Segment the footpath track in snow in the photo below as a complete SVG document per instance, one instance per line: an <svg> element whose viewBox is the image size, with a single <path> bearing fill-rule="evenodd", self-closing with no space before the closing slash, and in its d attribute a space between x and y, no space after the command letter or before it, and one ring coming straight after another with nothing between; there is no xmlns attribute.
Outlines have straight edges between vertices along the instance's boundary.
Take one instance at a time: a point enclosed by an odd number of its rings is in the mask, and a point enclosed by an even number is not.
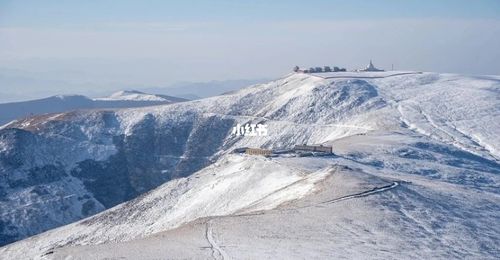
<svg viewBox="0 0 500 260"><path fill-rule="evenodd" d="M380 187L376 187L370 190L362 192L344 196L339 198L334 199L325 201L320 203L321 204L329 204L334 203L345 200L363 197L369 196L378 193L386 191L397 187L400 184L397 182L393 182L392 184Z"/></svg>
<svg viewBox="0 0 500 260"><path fill-rule="evenodd" d="M371 189L356 193L351 194L328 200L324 201L320 201L320 202L309 205L290 208L280 209L275 209L269 210L265 212L263 211L259 211L246 213L235 214L224 216L225 217L242 217L267 214L266 212L279 211L283 211L294 210L313 207L321 207L325 204L331 204L342 201L347 200L365 197L391 190L399 186L400 182L395 181L390 184L379 187L375 187Z"/></svg>
<svg viewBox="0 0 500 260"><path fill-rule="evenodd" d="M212 257L215 259L229 259L229 257L225 252L216 242L214 237L213 236L213 230L211 220L206 221L206 230L205 234L206 238L210 245L210 247L212 251Z"/></svg>
<svg viewBox="0 0 500 260"><path fill-rule="evenodd" d="M312 127L311 126L311 124L303 123L299 123L291 121L281 120L277 120L266 117L257 116L239 115L222 114L218 113L204 113L202 114L209 115L214 115L219 116L223 118L238 119L242 119L263 120L271 122L287 124L298 126ZM366 130L368 131L373 130L372 128L354 125L340 124L314 124L314 127L329 127L348 128L352 128Z"/></svg>
<svg viewBox="0 0 500 260"><path fill-rule="evenodd" d="M389 184L379 187L375 187L371 189L360 192L347 195L337 198L324 201L301 207L296 207L284 209L275 209L268 211L262 211L239 214L234 214L223 216L217 216L211 217L206 221L205 226L205 237L209 244L212 251L212 259L231 259L228 255L221 247L216 241L213 231L213 223L212 221L218 218L237 217L244 217L267 214L265 212L282 211L295 210L304 208L315 207L322 207L321 205L334 203L346 200L359 198L368 196L387 191L397 187L401 184L396 181ZM295 182L290 185L279 190L283 190L297 183ZM303 180L297 181L299 182Z"/></svg>

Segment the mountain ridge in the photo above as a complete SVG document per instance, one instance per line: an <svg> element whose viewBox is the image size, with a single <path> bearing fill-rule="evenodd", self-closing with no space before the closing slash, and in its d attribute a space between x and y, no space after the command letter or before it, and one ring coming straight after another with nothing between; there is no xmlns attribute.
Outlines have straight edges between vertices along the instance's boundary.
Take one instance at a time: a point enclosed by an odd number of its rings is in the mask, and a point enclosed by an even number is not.
<svg viewBox="0 0 500 260"><path fill-rule="evenodd" d="M46 98L26 101L4 103L0 104L0 109L3 113L0 116L0 126L16 119L47 113L60 113L80 109L104 109L119 108L136 107L160 105L186 101L186 99L179 98L163 95L157 95L147 94L142 92L138 93L133 93L121 92L117 92L106 98L91 98L81 95L57 95Z"/></svg>
<svg viewBox="0 0 500 260"><path fill-rule="evenodd" d="M422 73L414 75L402 75L368 79L326 79L304 74L291 74L272 82L254 86L221 96L163 106L107 111L80 111L38 120L34 118L19 121L0 131L0 169L10 177L0 185L10 197L9 207L15 208L14 189L21 195L36 188L42 191L54 182L68 183L71 178L74 190L80 197L89 196L81 202L71 201L75 206L83 208L83 204L93 200L95 207L85 208L97 211L117 205L117 209L136 203L153 194L161 194L162 187L170 187L186 180L194 180L200 174L225 181L238 171L237 158L229 157L228 153L237 147L292 147L296 144L312 143L333 145L339 157L328 159L295 159L278 158L276 162L249 158L263 164L277 163L288 169L289 174L306 175L337 164L380 177L407 180L422 183L428 189L435 187L430 180L455 187L465 187L484 193L497 194L499 165L496 150L500 142L495 127L485 128L495 122L497 102L488 89L499 89L498 81L447 74ZM236 123L267 123L270 135L257 138L231 136L231 131ZM249 205L256 203L267 211L294 199L309 198L319 186L313 185L300 197L286 195L286 201L277 200L279 186L271 189L266 200L259 202L251 200ZM113 241L112 235L76 238L71 228L88 222L82 222L58 229L68 232L83 245ZM56 230L47 232L50 242L43 243L43 234L35 237L38 250L51 248L51 243L63 245L74 242L56 236ZM44 145L36 144L34 159L26 159L18 147L34 147L31 140L37 140L48 147L69 147L58 151L46 151ZM31 186L22 183L28 179L31 170L38 174L45 165L48 176ZM219 176L220 171L211 172L210 168L223 164L226 159L229 176ZM29 239L3 248L3 252L15 255L15 248L33 241ZM215 210L187 220L216 215L235 214ZM120 242L147 236L153 233L144 233L137 236L123 236ZM106 197L101 192L115 186L116 195ZM186 216L181 209L187 205L180 201L174 203L179 210L180 217ZM431 192L435 197L437 192L410 186L412 192ZM153 229L154 233L176 227L169 224ZM4 217L2 221L11 225L16 226L14 219ZM250 177L262 171L243 169ZM67 223L86 217L76 213ZM119 204L150 190L147 194L124 204ZM482 102L473 107L468 104L471 99ZM487 205L496 199L485 195ZM103 221L94 221L94 227L102 227ZM27 215L17 217L36 219L36 215ZM20 161L31 162L26 165L15 165ZM116 183L106 181L121 176ZM64 197L72 194L60 189ZM236 180L244 180L247 175L240 175ZM51 158L43 158L41 154L51 154ZM111 210L94 217L110 214ZM246 192L252 192L253 183ZM33 199L41 197L34 192ZM262 182L269 186L271 180ZM284 180L278 184L287 186ZM193 184L194 189L203 186ZM155 221L158 217L143 221ZM139 217L140 211L133 211ZM2 234L12 235L4 230Z"/></svg>

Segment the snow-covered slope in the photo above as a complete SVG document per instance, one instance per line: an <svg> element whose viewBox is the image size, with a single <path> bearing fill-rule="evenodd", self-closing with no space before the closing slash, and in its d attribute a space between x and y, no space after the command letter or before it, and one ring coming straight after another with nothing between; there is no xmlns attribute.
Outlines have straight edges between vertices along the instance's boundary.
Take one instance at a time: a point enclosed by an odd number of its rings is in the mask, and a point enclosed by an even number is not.
<svg viewBox="0 0 500 260"><path fill-rule="evenodd" d="M51 239L50 245L72 243L92 243L108 241L121 241L125 238L139 237L176 227L183 223L191 221L202 217L231 214L246 209L259 210L270 209L286 201L302 197L313 190L315 183L321 181L329 174L329 170L322 170L317 167L294 167L267 159L244 156L232 155L223 158L219 162L200 171L186 178L177 179L169 182L144 196L118 206L106 212L72 225L71 229L65 228L52 230L55 235ZM37 252L50 249L42 247L33 250ZM68 232L66 237L63 232Z"/></svg>
<svg viewBox="0 0 500 260"><path fill-rule="evenodd" d="M73 243L46 243L56 237L67 240L64 231L72 230L79 231L92 224L84 222L44 234L13 246L10 250L15 250L27 245L35 246L38 255L51 259L100 259L111 258L134 259L155 259L163 257L177 259L187 258L206 259L253 259L272 258L301 259L305 258L378 259L439 258L454 259L458 258L495 259L498 252L497 243L498 227L489 225L496 221L498 210L498 197L492 194L472 192L459 186L402 174L389 178L378 172L365 172L359 168L333 167L327 177L315 183L315 191L306 196L281 205L273 210L257 211L244 211L222 216L216 215L194 221L173 229L167 229L144 237L117 243L84 242L82 247L78 240ZM39 243L52 244L52 248L38 248ZM72 238L79 238L78 232L74 232ZM319 163L310 160L307 165ZM115 215L126 216L125 211ZM163 205L159 202L154 205ZM63 244L67 246L56 247Z"/></svg>
<svg viewBox="0 0 500 260"><path fill-rule="evenodd" d="M176 247L177 243L164 247L174 254L205 258L205 253L223 256L229 252L239 257L279 257L279 253L289 250L290 257L299 257L301 252L317 256L373 255L375 247L359 248L361 244L381 244L389 253L406 246L409 250L404 256L427 257L463 256L492 257L500 230L487 227L499 213L499 175L500 77L468 77L450 74L385 72L379 76L361 78L362 73L345 74L338 78L325 78L304 74L292 74L267 84L257 85L230 94L206 99L163 106L112 111L84 111L28 119L12 124L0 131L1 208L10 213L2 216L1 234L10 241L73 221L130 199L167 182L150 193L90 218L2 248L1 253L14 259L21 256L36 257L55 247L129 241L124 247L144 245L143 239L162 245L161 240L177 236L184 241L205 241L207 248L196 251ZM232 149L242 146L284 148L303 143L333 144L337 157L313 158L280 158L268 159L227 155ZM231 136L232 126L247 123L267 123L269 132L265 137ZM56 254L80 256L109 249L104 246L56 250ZM304 220L286 232L278 228L287 217ZM253 225L258 225L261 235L248 240L242 235ZM223 216L241 216L243 220L227 223ZM321 209L319 205L328 200L339 202ZM342 239L357 237L357 247ZM414 240L422 242L429 251L422 251ZM289 214L282 202L293 208L294 216ZM203 229L214 224L219 232ZM337 182L351 183L349 190ZM301 244L309 250L291 249ZM203 237L196 235L199 230L206 230ZM194 219L208 217L215 222ZM376 256L383 257L389 255L382 251ZM316 236L313 230L326 230ZM317 245L309 244L307 240L318 241ZM387 241L387 232L395 235ZM255 245L255 252L245 247ZM446 248L446 254L439 255L439 251ZM162 236L152 235L159 232L167 232ZM308 210L320 216L311 217ZM263 217L252 217L256 212Z"/></svg>
<svg viewBox="0 0 500 260"><path fill-rule="evenodd" d="M62 95L54 96L42 99L18 102L0 104L0 126L15 119L21 119L26 117L48 113L59 113L79 109L92 109L115 108L140 107L167 104L184 101L185 99L161 95L148 94L136 91L121 91L111 95L110 97L93 99L79 95Z"/></svg>

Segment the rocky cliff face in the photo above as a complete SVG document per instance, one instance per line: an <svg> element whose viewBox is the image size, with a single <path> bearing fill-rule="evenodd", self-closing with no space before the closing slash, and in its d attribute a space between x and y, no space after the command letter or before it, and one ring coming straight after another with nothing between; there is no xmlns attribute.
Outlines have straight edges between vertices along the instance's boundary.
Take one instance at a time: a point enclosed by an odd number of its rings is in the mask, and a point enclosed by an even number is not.
<svg viewBox="0 0 500 260"><path fill-rule="evenodd" d="M182 116L177 119L161 122L151 114L145 114L129 129L130 133L124 133L115 113L102 111L85 114L64 115L64 119L45 120L41 118L31 118L29 125L18 125L0 130L0 142L2 149L0 156L0 170L1 244L5 244L27 236L89 216L135 197L154 188L171 179L188 175L209 164L213 156L220 150L224 140L233 125L233 120L214 117ZM216 133L206 129L217 129Z"/></svg>

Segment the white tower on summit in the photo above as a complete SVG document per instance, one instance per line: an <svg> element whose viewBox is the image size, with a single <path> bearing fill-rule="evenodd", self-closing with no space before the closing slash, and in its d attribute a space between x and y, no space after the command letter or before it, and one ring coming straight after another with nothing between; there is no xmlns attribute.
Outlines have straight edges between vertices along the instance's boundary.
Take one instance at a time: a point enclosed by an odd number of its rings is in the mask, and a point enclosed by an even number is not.
<svg viewBox="0 0 500 260"><path fill-rule="evenodd" d="M370 62L368 66L364 69L357 70L360 71L371 72L384 71L384 70L376 68L373 64L371 59Z"/></svg>

